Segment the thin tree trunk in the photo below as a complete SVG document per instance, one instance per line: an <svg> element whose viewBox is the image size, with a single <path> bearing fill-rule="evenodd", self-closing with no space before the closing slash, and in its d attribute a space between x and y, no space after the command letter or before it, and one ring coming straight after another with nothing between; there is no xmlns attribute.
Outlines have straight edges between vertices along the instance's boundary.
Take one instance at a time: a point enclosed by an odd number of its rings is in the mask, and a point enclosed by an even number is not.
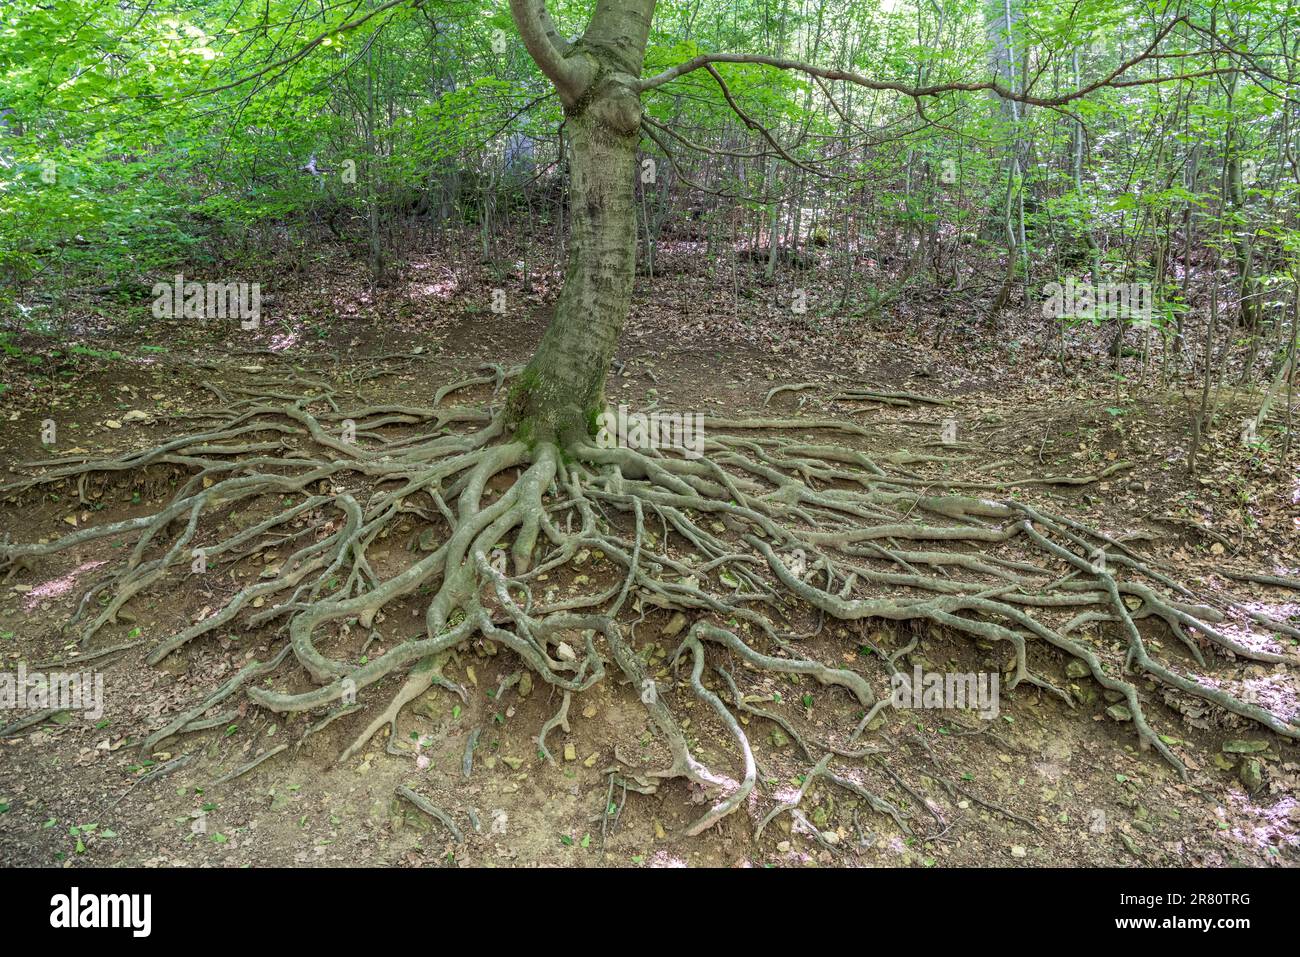
<svg viewBox="0 0 1300 957"><path fill-rule="evenodd" d="M631 302L637 245L635 199L636 150L642 106L629 84L640 72L655 0L600 0L583 37L572 45L559 38L543 9L525 0L512 0L512 12L530 53L557 86L566 112L565 132L570 144L569 245L567 270L555 314L534 355L510 393L508 420L516 435L527 442L556 441L568 445L594 431L595 420L604 407L604 385Z"/></svg>

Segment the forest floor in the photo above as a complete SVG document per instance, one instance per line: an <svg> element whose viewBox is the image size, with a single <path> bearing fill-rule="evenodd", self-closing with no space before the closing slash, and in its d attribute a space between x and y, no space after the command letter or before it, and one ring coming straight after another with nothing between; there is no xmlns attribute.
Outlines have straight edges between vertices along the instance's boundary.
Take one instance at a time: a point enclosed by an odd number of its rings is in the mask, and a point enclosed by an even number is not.
<svg viewBox="0 0 1300 957"><path fill-rule="evenodd" d="M158 753L142 756L133 742L279 641L271 628L196 641L152 669L143 660L152 643L207 615L234 586L201 578L136 597L94 647L131 646L81 667L103 671L107 711L98 721L69 712L0 742L0 865L75 865L1060 866L1293 866L1300 862L1300 751L1293 742L1216 709L1153 704L1147 718L1191 769L1186 782L1107 710L1111 702L1051 650L1030 649L1035 668L1080 699L1075 709L1027 684L1003 693L992 721L972 711L886 710L865 739L881 752L857 763L862 782L912 814L910 835L845 792L817 781L800 802L815 834L784 813L757 837L756 824L772 806L797 794L812 764L772 723L750 717L750 737L763 742L757 799L697 838L679 836L705 799L680 780L647 795L611 787L610 766L647 770L655 732L633 689L610 676L575 699L570 731L551 738L566 755L554 766L537 757L536 732L557 707L545 685L498 703L490 694L514 668L506 649L468 648L447 671L470 691L467 705L436 687L405 709L396 738L433 742L400 758L387 752L383 732L344 764L335 759L369 717L347 716L294 747L305 724L247 706L234 724L167 740ZM1211 593L1229 592L1276 619L1300 624L1300 594L1226 579L1223 569L1300 575L1300 477L1266 444L1242 445L1238 423L1253 412L1250 393L1217 392L1221 418L1204 443L1198 476L1187 474L1186 457L1199 390L1181 375L1166 383L1131 359L1121 380L1104 357L1070 341L1062 364L1056 335L1010 313L1001 328L955 326L936 339L874 330L862 318L816 319L775 307L782 295L767 289L737 310L685 274L641 287L609 389L610 403L730 416L762 413L769 390L786 383L809 385L773 396L767 414L835 416L874 427L859 445L876 453L959 451L960 463L915 465L916 474L1008 486L995 493L1069 513L1180 569L1183 580ZM521 365L540 336L559 276L534 274L532 291L510 289L506 316L489 311L491 278L418 258L379 301L340 268L320 269L278 293L261 330L233 335L219 323L161 322L110 331L88 313L75 332L85 348L50 358L32 337L12 336L0 380L0 484L20 475L20 463L50 456L39 440L42 421L56 420L58 454L143 449L189 428L182 417L213 402L206 383L227 392L298 369L326 378L364 402L431 403L437 389L488 362ZM117 556L105 541L52 557L0 586L0 653L6 669L61 661L69 671L82 653L66 624L88 574ZM1001 673L1003 654L964 637L831 623L809 642L817 658L864 671L879 692L889 681L863 642L891 653L919 640L898 666ZM162 469L110 481L91 507L79 506L73 489L0 507L3 534L15 542L51 539L71 527L141 515L167 498L171 476ZM862 710L841 688L789 691L784 713L808 729L853 727ZM1215 663L1284 713L1297 713L1295 669L1223 659ZM847 384L946 399L951 405L845 402L834 397ZM637 631L659 662L675 648L669 614L651 612ZM424 795L460 823L464 842L393 794L403 784ZM394 572L411 542L394 540L371 547L376 572ZM699 755L726 766L728 743L700 721ZM212 783L280 742L290 748L227 784ZM1018 483L1021 478L1102 475L1086 484ZM194 760L161 778L148 773L185 752ZM584 569L567 566L552 584L563 593ZM462 771L468 739L478 732L471 774ZM947 419L956 420L956 444L942 438ZM486 386L459 398L491 401ZM400 681L391 677L377 693L383 701ZM405 631L394 616L380 633ZM273 566L272 547L252 562ZM0 709L0 726L20 715Z"/></svg>

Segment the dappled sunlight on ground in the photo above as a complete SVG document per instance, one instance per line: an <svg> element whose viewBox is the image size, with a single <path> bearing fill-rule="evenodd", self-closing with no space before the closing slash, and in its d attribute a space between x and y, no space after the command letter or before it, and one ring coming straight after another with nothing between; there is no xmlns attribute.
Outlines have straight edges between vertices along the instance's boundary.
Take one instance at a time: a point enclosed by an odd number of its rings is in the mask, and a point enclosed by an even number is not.
<svg viewBox="0 0 1300 957"><path fill-rule="evenodd" d="M27 594L25 602L25 609L30 612L43 602L62 596L74 588L80 576L107 563L103 561L92 561L84 563L68 574L36 586Z"/></svg>

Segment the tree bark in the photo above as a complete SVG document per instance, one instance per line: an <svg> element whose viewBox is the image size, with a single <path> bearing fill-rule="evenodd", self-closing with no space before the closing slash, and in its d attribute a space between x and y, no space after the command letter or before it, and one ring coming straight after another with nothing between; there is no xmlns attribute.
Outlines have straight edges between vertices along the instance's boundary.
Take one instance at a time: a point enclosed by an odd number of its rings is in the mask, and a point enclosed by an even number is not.
<svg viewBox="0 0 1300 957"><path fill-rule="evenodd" d="M537 350L511 392L508 409L509 425L521 440L569 443L591 433L604 404L604 383L629 310L635 273L636 231L634 182L641 116L640 96L635 86L641 70L655 0L600 0L583 37L571 44L560 38L537 0L511 0L512 13L533 59L555 84L564 105L566 136L570 145L570 245L565 279L553 318Z"/></svg>

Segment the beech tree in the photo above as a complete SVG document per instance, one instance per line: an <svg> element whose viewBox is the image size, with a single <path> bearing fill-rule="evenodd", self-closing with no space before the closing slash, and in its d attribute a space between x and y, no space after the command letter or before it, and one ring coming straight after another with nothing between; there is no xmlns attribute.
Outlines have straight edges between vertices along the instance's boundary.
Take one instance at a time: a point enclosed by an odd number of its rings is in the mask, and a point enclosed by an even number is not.
<svg viewBox="0 0 1300 957"><path fill-rule="evenodd" d="M801 417L705 418L701 458L614 440L600 430L606 379L627 318L636 274L638 148L664 131L645 114L645 97L691 77L707 76L742 127L765 144L763 157L820 176L834 163L797 156L734 95L732 67L797 75L839 111L849 91L874 91L911 104L925 122L955 95L975 95L1005 104L1014 127L1030 108L1070 117L1066 138L1078 147L1072 105L1105 91L1177 84L1261 69L1235 35L1180 4L1157 8L1144 41L1091 79L1047 92L1039 81L1051 65L1068 65L1073 35L1058 25L1032 64L1017 46L977 76L906 81L769 54L708 50L645 69L656 0L596 0L578 36L566 39L540 0L510 0L518 36L560 100L568 161L568 263L553 317L530 362L519 371L500 367L441 387L433 404L354 405L335 388L300 379L217 404L204 428L120 457L63 459L0 489L0 497L20 501L52 486L168 464L189 475L161 509L38 542L0 544L0 571L19 576L44 558L108 538L127 540L131 550L81 606L81 641L88 646L134 596L185 575L197 550L208 567L235 564L264 536L306 520L313 530L273 571L237 589L216 611L156 644L147 658L153 665L237 621L248 627L285 626L287 640L148 734L143 747L203 726L243 696L274 713L314 712L326 721L368 709L343 757L353 754L433 685L468 693L441 673L451 653L469 641L491 641L559 694L558 712L537 731L538 752L549 759L548 734L566 722L572 699L617 671L630 682L672 757L659 778L685 777L712 794L712 805L687 831L698 834L740 806L757 782L753 746L740 715L772 717L745 694L748 675L727 668L808 678L856 700L862 720L831 742L783 724L808 755L862 756L862 735L889 700L860 670L804 652L801 614L841 624L919 622L1009 649L1009 686L1032 685L1073 704L1072 693L1032 667L1027 649L1036 642L1079 661L1090 678L1122 701L1138 740L1181 771L1184 764L1148 719L1140 677L1296 739L1300 728L1239 691L1200 677L1148 644L1137 622L1154 619L1201 664L1220 653L1272 664L1293 661L1277 640L1295 629L1222 599L1204 598L1106 531L1006 496L1009 485L1093 482L1110 474L1026 475L1011 483L935 483L909 474L914 452L872 456L857 446L870 429L847 420ZM709 767L697 757L630 624L676 614L673 635L687 674L680 691L701 701L734 743L732 767ZM381 635L391 613L419 609L424 631L413 638L390 634L385 653L360 664L324 650L327 625L351 620ZM419 548L400 572L380 578L366 550L411 515L422 525ZM606 564L592 587L566 598L543 598L538 581L597 551ZM208 95L263 77L322 45L318 37L241 78L203 88ZM213 531L222 516L256 503L268 509L253 527L233 533ZM503 389L505 406L448 403L458 391L478 385ZM1096 621L1113 624L1122 647L1115 653L1082 639L1080 629ZM1014 277L1026 220L1017 196L1007 269ZM339 36L396 5L384 3L321 34ZM1012 143L1007 198L1020 191L1022 142ZM853 785L875 811L902 819L892 803ZM1249 620L1252 640L1220 625L1230 616ZM366 142L375 143L375 111L367 105ZM375 687L391 677L402 683L381 696ZM862 133L861 123L845 112L844 129Z"/></svg>

